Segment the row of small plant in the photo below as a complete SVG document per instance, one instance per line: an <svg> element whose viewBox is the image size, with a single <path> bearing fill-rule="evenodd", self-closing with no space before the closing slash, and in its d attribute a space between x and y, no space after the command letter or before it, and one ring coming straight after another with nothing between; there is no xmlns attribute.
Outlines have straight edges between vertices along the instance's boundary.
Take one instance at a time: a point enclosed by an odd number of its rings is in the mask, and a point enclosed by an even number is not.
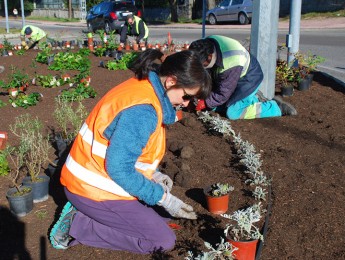
<svg viewBox="0 0 345 260"><path fill-rule="evenodd" d="M298 52L294 55L296 58L289 63L284 60L278 60L276 68L276 78L279 84L280 84L284 87L290 84L296 85L300 82L305 79L314 72L319 64L325 61L324 57L317 55L313 55L310 51L306 52L308 53Z"/></svg>
<svg viewBox="0 0 345 260"><path fill-rule="evenodd" d="M34 79L31 81L29 75L12 66L10 73L6 84L4 80L0 80L0 87L8 91L10 96L9 103L14 107L20 107L27 108L30 106L36 105L42 97L40 93L35 92L26 95L26 91L30 84L37 84L47 88L51 88L61 86L68 84L70 88L62 90L60 95L67 100L72 101L95 97L97 93L89 84L90 82L90 72L91 62L87 57L91 52L87 49L81 49L75 53L68 51L59 53L55 55L51 55L51 47L44 45L41 51L36 55L35 61L42 63L48 63L49 58L54 57L54 59L47 69L62 71L61 76L54 76L50 74L46 75L38 75L36 74ZM72 78L63 72L67 70L79 70L79 74ZM5 105L5 103L1 102L1 107ZM36 66L33 61L32 67Z"/></svg>
<svg viewBox="0 0 345 260"><path fill-rule="evenodd" d="M263 236L256 224L262 219L262 215L266 213L266 210L262 209L262 205L261 201L265 201L267 197L267 193L266 188L271 184L271 180L267 177L261 169L262 163L259 153L256 153L254 145L241 138L240 134L237 135L232 128L229 120L223 119L218 116L212 116L208 111L200 113L199 118L210 130L223 134L224 137L230 137L236 150L239 161L245 168L246 179L245 183L249 185L251 193L258 202L251 206L236 211L231 214L221 214L222 217L229 219L229 223L224 228L224 236L229 239L226 242L222 236L221 241L214 247L209 243L205 241L205 247L211 251L206 252L202 252L196 256L193 255L193 252L189 251L186 260L227 259L235 259L237 249L229 240L239 241L263 240ZM216 196L220 196L233 190L233 187L228 184L217 183L213 185L212 194Z"/></svg>
<svg viewBox="0 0 345 260"><path fill-rule="evenodd" d="M59 76L54 76L50 74L46 75L37 75L31 81L28 75L13 67L12 68L12 72L8 78L8 83L0 80L0 87L8 91L9 95L9 103L14 107L20 107L27 108L35 105L41 100L42 96L39 92L35 92L28 94L26 92L30 85L30 80L33 85L39 85L45 88L53 88L66 85L70 87L63 89L59 95L64 99L70 101L74 101L89 98L94 98L97 94L94 88L90 86L90 77L88 76L89 72L81 72L74 77L72 77L65 73ZM6 105L3 101L1 106Z"/></svg>

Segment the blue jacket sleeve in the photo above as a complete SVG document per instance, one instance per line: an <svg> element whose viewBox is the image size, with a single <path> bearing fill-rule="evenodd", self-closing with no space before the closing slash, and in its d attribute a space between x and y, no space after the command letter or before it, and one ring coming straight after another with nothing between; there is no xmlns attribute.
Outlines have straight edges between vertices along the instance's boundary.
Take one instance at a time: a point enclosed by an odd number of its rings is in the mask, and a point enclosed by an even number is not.
<svg viewBox="0 0 345 260"><path fill-rule="evenodd" d="M135 169L135 164L143 149L146 145L150 136L154 131L157 125L157 115L155 109L150 105L136 105L121 112L108 127L103 134L108 138L110 143L106 153L106 170L110 177L127 192L143 201L149 205L155 205L160 199L161 201L164 192L162 187L148 179Z"/></svg>

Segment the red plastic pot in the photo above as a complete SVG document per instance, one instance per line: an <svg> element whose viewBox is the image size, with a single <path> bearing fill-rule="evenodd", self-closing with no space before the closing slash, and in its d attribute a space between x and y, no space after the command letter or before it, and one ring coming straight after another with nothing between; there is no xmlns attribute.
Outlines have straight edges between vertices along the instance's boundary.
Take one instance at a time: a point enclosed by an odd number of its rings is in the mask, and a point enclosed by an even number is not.
<svg viewBox="0 0 345 260"><path fill-rule="evenodd" d="M235 259L240 260L255 260L256 254L256 250L258 242L258 240L242 241L235 241L231 239L228 238L227 241L235 247L239 249L235 251L234 252Z"/></svg>
<svg viewBox="0 0 345 260"><path fill-rule="evenodd" d="M209 211L210 212L214 214L223 214L228 210L229 200L229 194L217 197L209 195L209 193L210 187L206 187L205 189L204 187L204 192L208 209Z"/></svg>
<svg viewBox="0 0 345 260"><path fill-rule="evenodd" d="M181 110L177 110L176 112L176 116L175 121L181 121L179 120L183 119L183 111Z"/></svg>
<svg viewBox="0 0 345 260"><path fill-rule="evenodd" d="M0 132L0 150L1 150L5 149L8 137L7 132L1 131Z"/></svg>

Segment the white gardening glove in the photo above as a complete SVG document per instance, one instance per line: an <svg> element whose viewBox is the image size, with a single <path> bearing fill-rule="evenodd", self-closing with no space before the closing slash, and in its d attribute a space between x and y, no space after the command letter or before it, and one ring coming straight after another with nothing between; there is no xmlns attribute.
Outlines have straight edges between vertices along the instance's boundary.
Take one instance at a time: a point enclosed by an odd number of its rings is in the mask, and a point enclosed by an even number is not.
<svg viewBox="0 0 345 260"><path fill-rule="evenodd" d="M171 192L167 191L166 193L166 197L163 202L158 202L158 205L164 207L167 212L172 216L177 218L196 219L197 219L197 214L193 211L193 207L185 203L181 200L175 196L169 193Z"/></svg>
<svg viewBox="0 0 345 260"><path fill-rule="evenodd" d="M169 191L170 192L172 190L173 182L169 176L158 171L157 171L153 173L152 178L154 181L162 186L165 192Z"/></svg>

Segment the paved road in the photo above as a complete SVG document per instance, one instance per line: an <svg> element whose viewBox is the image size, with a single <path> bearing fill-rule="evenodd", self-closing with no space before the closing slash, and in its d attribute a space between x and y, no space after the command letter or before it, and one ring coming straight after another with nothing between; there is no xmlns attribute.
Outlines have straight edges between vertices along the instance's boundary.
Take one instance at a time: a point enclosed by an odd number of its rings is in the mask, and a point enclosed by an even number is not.
<svg viewBox="0 0 345 260"><path fill-rule="evenodd" d="M304 52L311 51L311 53L325 57L326 61L318 67L320 70L339 80L345 84L345 67L344 63L345 51L345 17L336 18L305 20L301 20L300 45L300 50ZM202 36L202 25L196 24L168 24L166 25L149 25L150 31L150 40L154 41L158 40L163 41L166 39L167 33L169 30L175 41L192 41ZM26 24L35 24L48 32L54 38L63 38L74 37L82 38L86 35L81 32L86 30L86 22L63 23L61 22L32 21L27 20ZM220 34L232 37L241 41L249 40L250 35L251 25L223 24L214 26L206 25L205 35ZM278 43L284 43L286 34L288 33L289 25L289 21L283 21L279 22ZM11 19L9 23L10 25L10 31L14 28L20 28L22 24L20 19L17 20ZM7 37L15 36L11 41L19 41L18 35L7 35ZM5 28L5 19L0 19L0 26Z"/></svg>

